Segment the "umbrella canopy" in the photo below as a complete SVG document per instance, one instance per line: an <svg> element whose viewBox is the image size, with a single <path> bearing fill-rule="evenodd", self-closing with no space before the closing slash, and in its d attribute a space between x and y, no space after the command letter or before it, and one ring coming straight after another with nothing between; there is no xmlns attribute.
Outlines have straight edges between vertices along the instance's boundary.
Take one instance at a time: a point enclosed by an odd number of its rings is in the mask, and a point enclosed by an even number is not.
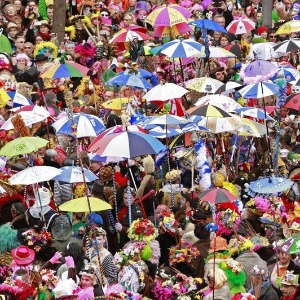
<svg viewBox="0 0 300 300"><path fill-rule="evenodd" d="M0 152L0 156L11 157L26 154L31 153L38 150L39 148L44 147L48 144L49 141L38 137L20 137L6 144L1 148Z"/></svg>
<svg viewBox="0 0 300 300"><path fill-rule="evenodd" d="M278 52L275 52L273 46L274 48L275 43L269 42L263 42L265 43L261 43L253 44L252 47L253 56L251 56L251 58L256 59L266 60L270 60L274 58L278 58L283 55L282 54Z"/></svg>
<svg viewBox="0 0 300 300"><path fill-rule="evenodd" d="M221 188L211 188L213 189L209 189L199 194L198 197L201 200L207 201L211 203L216 204L232 202L238 199L238 198L230 193L227 189Z"/></svg>
<svg viewBox="0 0 300 300"><path fill-rule="evenodd" d="M256 99L274 95L277 93L278 87L277 85L271 82L268 82L264 81L266 82L260 82L256 84L251 84L247 85L238 91L244 98L256 98Z"/></svg>
<svg viewBox="0 0 300 300"><path fill-rule="evenodd" d="M106 84L109 86L129 86L133 88L137 88L142 89L149 90L153 87L152 86L148 81L141 77L136 75L130 74L126 74L128 75L118 75L107 81Z"/></svg>
<svg viewBox="0 0 300 300"><path fill-rule="evenodd" d="M12 92L7 92L8 96L9 96L13 103L13 107L15 108L23 106L26 106L33 105L32 101L21 94L19 92L15 91L10 91Z"/></svg>
<svg viewBox="0 0 300 300"><path fill-rule="evenodd" d="M170 37L173 39L174 39L183 34L188 32L192 32L193 30L189 25L184 22L183 23L179 23L170 27L168 26L160 26L156 27L155 31L153 32L153 36L156 37Z"/></svg>
<svg viewBox="0 0 300 300"><path fill-rule="evenodd" d="M1 89L0 90L0 108L5 106L10 100L11 98L6 91L7 90Z"/></svg>
<svg viewBox="0 0 300 300"><path fill-rule="evenodd" d="M160 141L150 135L138 132L120 132L122 133L112 134L107 136L100 140L95 139L89 146L88 151L96 153L104 157L109 156L129 158L149 154L156 154L166 148Z"/></svg>
<svg viewBox="0 0 300 300"><path fill-rule="evenodd" d="M149 130L149 134L156 138L161 139L163 139L167 137L173 137L181 134L182 132L182 130L181 129L177 129L173 128L167 129L167 130L159 126L157 126Z"/></svg>
<svg viewBox="0 0 300 300"><path fill-rule="evenodd" d="M293 94L287 97L286 101L284 105L284 107L292 109L299 111L300 109L300 93L296 94Z"/></svg>
<svg viewBox="0 0 300 300"><path fill-rule="evenodd" d="M208 104L201 106L196 106L191 108L186 111L189 115L195 115L207 117L217 117L221 118L226 117L231 117L227 112L220 108L216 106Z"/></svg>
<svg viewBox="0 0 300 300"><path fill-rule="evenodd" d="M102 107L106 109L115 110L120 110L125 109L130 101L131 100L126 97L118 98L116 98L108 100L102 103L101 104Z"/></svg>
<svg viewBox="0 0 300 300"><path fill-rule="evenodd" d="M277 72L278 68L276 64L268 61L257 59L259 60L256 60L247 65L243 71L245 77L255 78L253 77L263 76L265 81L267 79L265 78L270 78Z"/></svg>
<svg viewBox="0 0 300 300"><path fill-rule="evenodd" d="M241 84L238 83L233 81L229 81L223 84L222 85L216 92L216 94L220 93L224 94L228 94L234 92L235 90L235 88L241 87Z"/></svg>
<svg viewBox="0 0 300 300"><path fill-rule="evenodd" d="M56 131L57 134L65 134L78 137L76 138L89 137L95 137L106 129L101 119L93 115L82 113L79 114L74 114L73 121L69 119L67 115L62 117L51 125ZM72 126L76 124L76 127Z"/></svg>
<svg viewBox="0 0 300 300"><path fill-rule="evenodd" d="M148 23L154 27L161 26L171 26L175 25L179 23L187 22L189 17L190 18L192 14L186 9L176 4L170 4L166 5L163 5L156 8L149 14L145 20L146 23Z"/></svg>
<svg viewBox="0 0 300 300"><path fill-rule="evenodd" d="M230 132L237 130L237 129L243 125L243 124L239 118L236 118L232 116L223 118L217 117L205 117L198 122L197 125L199 126L208 128L210 132L217 134L217 133Z"/></svg>
<svg viewBox="0 0 300 300"><path fill-rule="evenodd" d="M184 118L176 116L177 115L163 114L165 115L156 116L158 117L155 116L149 119L144 122L145 125L144 126L145 129L151 129L155 127L155 126L159 126L163 128L168 127L170 128L171 127L181 128L185 126L190 123L192 123L188 120L187 120Z"/></svg>
<svg viewBox="0 0 300 300"><path fill-rule="evenodd" d="M226 112L235 111L236 109L241 107L242 106L233 99L224 95L209 95L199 98L198 100L195 104L195 106L201 106L209 104L220 108Z"/></svg>
<svg viewBox="0 0 300 300"><path fill-rule="evenodd" d="M117 32L109 42L110 43L118 43L129 42L136 38L141 41L144 40L148 40L152 38L148 35L142 32L124 29L122 29L118 32Z"/></svg>
<svg viewBox="0 0 300 300"><path fill-rule="evenodd" d="M120 157L115 157L111 156L107 157L103 157L97 154L93 153L89 153L88 155L90 159L90 161L95 161L104 163L119 162L125 160L124 158Z"/></svg>
<svg viewBox="0 0 300 300"><path fill-rule="evenodd" d="M235 58L236 56L235 54L221 47L209 46L208 49L208 57L211 58ZM207 47L202 47L201 51L197 54L196 53L195 57L202 58L206 58L207 56L206 50L205 48Z"/></svg>
<svg viewBox="0 0 300 300"><path fill-rule="evenodd" d="M90 182L99 179L94 173L89 170L83 167L84 175L81 168L80 167L72 166L65 166L67 167L63 167L60 169L61 173L53 178L53 180L61 181L62 182L73 183ZM83 176L85 177L85 181L83 177Z"/></svg>
<svg viewBox="0 0 300 300"><path fill-rule="evenodd" d="M110 204L109 204L105 201L98 198L90 197L89 198L85 197L81 197L74 199L70 200L59 206L59 210L61 211L72 212L88 212L90 211L88 202L90 203L91 211L95 212L113 209L112 208Z"/></svg>
<svg viewBox="0 0 300 300"><path fill-rule="evenodd" d="M296 69L288 65L286 66L280 66L278 67L278 71L276 75L275 74L273 78L271 78L273 82L274 81L278 78L278 75L283 75L285 79L289 82L296 80L300 75L300 72Z"/></svg>
<svg viewBox="0 0 300 300"><path fill-rule="evenodd" d="M66 61L66 62L59 64L55 64L48 69L39 76L42 78L60 78L79 77L83 77L87 75L90 69L80 64L76 63L72 61Z"/></svg>
<svg viewBox="0 0 300 300"><path fill-rule="evenodd" d="M275 34L279 35L280 34L289 34L295 32L299 32L300 30L300 20L294 20L287 22L280 26L276 32Z"/></svg>
<svg viewBox="0 0 300 300"><path fill-rule="evenodd" d="M240 34L248 33L255 29L256 25L253 21L249 19L244 17L240 17L232 21L227 27L227 31L235 35Z"/></svg>
<svg viewBox="0 0 300 300"><path fill-rule="evenodd" d="M300 49L300 39L288 39L290 40L286 40L278 44L277 44L273 47L275 52L285 53L295 51L299 49Z"/></svg>
<svg viewBox="0 0 300 300"><path fill-rule="evenodd" d="M261 109L253 107L243 107L235 109L235 113L236 112L244 116L249 116L258 119L266 120L270 120L274 121L275 120L271 117L269 115L266 111L266 113Z"/></svg>
<svg viewBox="0 0 300 300"><path fill-rule="evenodd" d="M167 55L169 57L175 58L176 57L183 58L187 58L195 55L199 53L203 45L199 43L192 39L177 39L170 42L163 44L160 53Z"/></svg>
<svg viewBox="0 0 300 300"><path fill-rule="evenodd" d="M277 177L266 177L252 182L249 185L249 191L253 193L264 194L271 194L285 192L286 190L290 189L294 182L290 180L285 178Z"/></svg>
<svg viewBox="0 0 300 300"><path fill-rule="evenodd" d="M136 75L144 78L148 78L152 76L153 74L150 72L144 69L140 68L137 69L138 73ZM132 70L126 70L122 72L117 73L119 74L117 75L127 75L129 74L130 76L130 71Z"/></svg>
<svg viewBox="0 0 300 300"><path fill-rule="evenodd" d="M214 21L207 19L197 19L199 20L195 20L188 23L189 25L194 26L197 28L200 28L209 29L214 31L218 31L222 33L227 33L227 31L220 25Z"/></svg>
<svg viewBox="0 0 300 300"><path fill-rule="evenodd" d="M186 88L192 90L202 93L208 93L212 94L216 92L223 84L221 81L208 77L199 77L201 78L196 78L186 81L185 84Z"/></svg>
<svg viewBox="0 0 300 300"><path fill-rule="evenodd" d="M173 83L166 83L162 85L160 84L154 87L146 93L143 97L146 101L150 102L154 100L155 101L159 100L164 101L171 100L169 99L179 98L181 97L188 92L188 90L180 86Z"/></svg>
<svg viewBox="0 0 300 300"><path fill-rule="evenodd" d="M56 168L48 166L33 166L35 167L30 167L17 173L10 178L9 179L10 184L15 185L29 185L41 182L47 181L52 179L56 176L60 174L60 170Z"/></svg>
<svg viewBox="0 0 300 300"><path fill-rule="evenodd" d="M238 128L236 130L240 136L247 136L260 137L266 134L267 134L266 126L259 123L246 118L241 118L241 120L243 124ZM270 128L269 131L271 131Z"/></svg>

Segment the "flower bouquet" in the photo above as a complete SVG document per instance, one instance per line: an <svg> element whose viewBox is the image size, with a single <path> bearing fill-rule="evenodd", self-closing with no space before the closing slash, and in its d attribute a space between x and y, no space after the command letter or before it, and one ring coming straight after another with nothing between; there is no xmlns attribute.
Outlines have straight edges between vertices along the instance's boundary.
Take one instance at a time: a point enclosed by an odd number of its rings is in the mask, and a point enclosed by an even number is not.
<svg viewBox="0 0 300 300"><path fill-rule="evenodd" d="M179 263L184 263L182 262L190 263L193 258L199 255L199 253L198 249L192 246L192 244L186 241L180 241L182 242L178 245L170 248L169 259L170 265L175 265Z"/></svg>
<svg viewBox="0 0 300 300"><path fill-rule="evenodd" d="M155 239L156 235L156 231L153 223L147 219L141 218L140 219L133 221L131 225L128 230L128 236L131 240L140 241L150 242L150 241Z"/></svg>
<svg viewBox="0 0 300 300"><path fill-rule="evenodd" d="M221 234L230 235L234 230L234 233L237 229L240 222L240 216L237 212L229 208L224 211L217 212L216 215L216 221L218 226L218 230Z"/></svg>
<svg viewBox="0 0 300 300"><path fill-rule="evenodd" d="M33 249L37 252L39 252L43 246L52 241L51 233L45 230L43 230L39 232L37 230L33 229L30 229L22 233L29 248Z"/></svg>

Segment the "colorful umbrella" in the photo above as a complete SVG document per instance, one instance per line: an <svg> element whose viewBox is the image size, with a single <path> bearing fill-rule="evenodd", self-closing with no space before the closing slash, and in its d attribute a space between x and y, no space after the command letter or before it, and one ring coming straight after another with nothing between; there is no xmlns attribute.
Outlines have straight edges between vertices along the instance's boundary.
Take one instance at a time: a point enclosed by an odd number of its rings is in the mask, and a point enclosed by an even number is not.
<svg viewBox="0 0 300 300"><path fill-rule="evenodd" d="M221 47L209 46L208 48L209 58L235 58L236 56L235 54ZM202 48L200 52L194 56L200 58L205 58L207 57L207 53L205 51L205 47L202 47Z"/></svg>
<svg viewBox="0 0 300 300"><path fill-rule="evenodd" d="M55 64L48 69L39 76L42 78L54 78L52 79L59 78L82 77L83 77L88 74L89 70L88 68L80 64L76 63L72 61L65 61L67 62L56 64Z"/></svg>
<svg viewBox="0 0 300 300"><path fill-rule="evenodd" d="M96 212L113 209L112 208L110 204L109 204L105 201L98 198L90 197L80 197L82 198L78 198L70 200L59 206L59 210L61 211L72 212L90 212L90 207L92 212Z"/></svg>
<svg viewBox="0 0 300 300"><path fill-rule="evenodd" d="M198 122L197 125L202 127L206 127L209 131L216 134L219 133L228 132L232 132L236 130L243 125L242 121L238 118L236 118L232 116L228 117L221 117L223 118L217 117L205 117Z"/></svg>
<svg viewBox="0 0 300 300"><path fill-rule="evenodd" d="M253 21L247 18L243 17L233 20L227 27L227 31L235 35L240 34L248 33L255 29L256 25Z"/></svg>
<svg viewBox="0 0 300 300"><path fill-rule="evenodd" d="M9 40L3 33L3 28L1 28L0 31L0 52L6 53L8 54L12 54L13 52L10 41Z"/></svg>
<svg viewBox="0 0 300 300"><path fill-rule="evenodd" d="M166 83L162 85L160 84L154 87L146 93L143 97L147 101L149 102L158 100L165 101L176 98L180 98L188 92L189 91L180 86L173 83Z"/></svg>
<svg viewBox="0 0 300 300"><path fill-rule="evenodd" d="M56 168L48 166L33 166L35 167L30 167L23 170L14 175L10 178L9 179L10 184L15 185L29 185L41 182L47 181L52 179L56 176L60 174L60 170Z"/></svg>
<svg viewBox="0 0 300 300"><path fill-rule="evenodd" d="M258 123L246 118L241 118L242 124L243 125L239 127L232 133L236 133L241 136L245 136L260 137L266 134L267 134L266 126L262 125L263 124Z"/></svg>
<svg viewBox="0 0 300 300"><path fill-rule="evenodd" d="M256 84L251 84L247 85L238 91L244 98L254 98L256 99L274 95L276 94L278 90L278 86L275 84L274 83L265 81L266 82L260 82Z"/></svg>
<svg viewBox="0 0 300 300"><path fill-rule="evenodd" d="M211 20L207 19L199 19L188 23L189 25L194 26L197 28L201 28L213 30L213 31L217 31L223 33L227 33L227 31L222 26L215 22Z"/></svg>
<svg viewBox="0 0 300 300"><path fill-rule="evenodd" d="M189 115L196 115L206 117L219 117L217 118L231 117L227 112L220 108L216 106L208 104L201 106L195 106L191 108L186 111Z"/></svg>
<svg viewBox="0 0 300 300"><path fill-rule="evenodd" d="M242 107L235 109L236 110L234 111L243 116L247 116L252 117L258 119L266 120L270 120L274 121L275 120L271 117L269 115L266 111L266 113L261 109L254 107Z"/></svg>
<svg viewBox="0 0 300 300"><path fill-rule="evenodd" d="M187 22L182 22L184 23L179 23L170 27L171 26L160 26L156 27L155 31L153 32L153 36L156 37L170 37L173 39L174 39L183 34L188 32L192 32L193 30L190 26L185 23Z"/></svg>
<svg viewBox="0 0 300 300"><path fill-rule="evenodd" d="M153 74L150 72L144 69L140 68L138 68L137 71L139 73L135 74L133 74L144 78L148 78L152 76ZM117 73L119 75L130 75L131 70L127 70Z"/></svg>
<svg viewBox="0 0 300 300"><path fill-rule="evenodd" d="M11 92L7 92L8 96L9 96L13 103L13 106L14 108L24 106L33 105L32 101L21 94L19 92L15 91L9 91Z"/></svg>
<svg viewBox="0 0 300 300"><path fill-rule="evenodd" d="M299 32L300 30L300 20L293 20L288 22L287 22L280 26L278 30L277 30L275 34L279 35L282 34L289 34L295 32Z"/></svg>
<svg viewBox="0 0 300 300"><path fill-rule="evenodd" d="M95 161L104 163L119 162L125 160L124 158L120 157L115 157L111 156L107 157L103 157L97 154L93 153L89 153L88 155L90 159L90 161Z"/></svg>
<svg viewBox="0 0 300 300"><path fill-rule="evenodd" d="M192 14L186 9L176 4L170 4L166 5L163 5L156 8L149 14L145 20L146 23L148 23L154 27L161 26L171 26L175 25L179 23L187 22L189 17L190 18Z"/></svg>
<svg viewBox="0 0 300 300"><path fill-rule="evenodd" d="M152 86L148 81L143 78L136 75L129 74L127 75L118 75L115 77L109 80L108 80L106 84L109 86L129 86L133 88L143 89L145 90L149 90L153 87Z"/></svg>
<svg viewBox="0 0 300 300"><path fill-rule="evenodd" d="M67 115L62 117L51 125L55 129L57 134L64 134L72 136L76 136L77 138L88 137L95 137L103 131L105 130L105 126L100 118L89 114L82 113L78 114L74 114L73 120L69 119Z"/></svg>
<svg viewBox="0 0 300 300"><path fill-rule="evenodd" d="M129 30L123 29L122 29L118 32L117 32L109 42L110 43L119 43L130 42L134 40L136 38L141 41L144 40L148 40L152 38L148 35L142 32Z"/></svg>
<svg viewBox="0 0 300 300"><path fill-rule="evenodd" d="M241 107L242 106L233 99L224 95L209 95L199 98L198 100L195 104L195 106L202 106L208 104L213 105L222 109L227 112L233 111L236 109Z"/></svg>
<svg viewBox="0 0 300 300"><path fill-rule="evenodd" d="M165 139L166 137L170 138L169 137L179 136L178 135L182 134L182 130L173 128L167 129L163 129L162 127L158 126L155 127L149 130L149 134L154 137L160 139Z"/></svg>
<svg viewBox="0 0 300 300"><path fill-rule="evenodd" d="M26 154L28 154L38 150L40 148L45 147L48 143L50 141L37 137L20 137L6 144L1 148L0 152L0 156L11 157Z"/></svg>
<svg viewBox="0 0 300 300"><path fill-rule="evenodd" d="M199 43L192 39L177 39L170 42L163 44L160 53L163 54L167 55L169 57L187 58L195 55L199 53L203 45Z"/></svg>
<svg viewBox="0 0 300 300"><path fill-rule="evenodd" d="M9 101L11 98L6 91L7 90L1 89L0 90L0 108L4 107Z"/></svg>
<svg viewBox="0 0 300 300"><path fill-rule="evenodd" d="M285 79L289 82L296 80L300 75L300 72L296 69L292 67L287 65L288 66L280 66L278 67L278 71L271 80L274 81L278 78L278 75L283 75Z"/></svg>
<svg viewBox="0 0 300 300"><path fill-rule="evenodd" d="M227 189L221 188L211 188L213 189L204 190L206 191L200 193L197 197L201 200L207 201L211 203L216 204L232 202L239 199L235 196L230 193Z"/></svg>
<svg viewBox="0 0 300 300"><path fill-rule="evenodd" d="M300 109L300 93L296 94L293 94L287 97L286 101L284 105L284 107L292 109L299 111Z"/></svg>
<svg viewBox="0 0 300 300"><path fill-rule="evenodd" d="M129 158L149 154L157 154L166 147L159 141L150 135L138 132L120 132L122 133L112 134L107 136L100 140L93 141L89 147L88 151L96 153L104 157L109 156Z"/></svg>
<svg viewBox="0 0 300 300"><path fill-rule="evenodd" d="M224 84L220 81L209 77L199 77L201 78L196 78L189 80L185 82L185 87L188 89L196 91L202 93L208 93L213 94Z"/></svg>
<svg viewBox="0 0 300 300"><path fill-rule="evenodd" d="M67 167L63 167L60 169L61 173L53 178L53 180L55 180L63 182L72 183L91 182L95 180L99 179L94 173L89 170L85 168L83 168L84 173L80 167L72 166L65 166ZM85 179L82 177L85 176Z"/></svg>
<svg viewBox="0 0 300 300"><path fill-rule="evenodd" d="M147 129L153 129L154 127L159 126L163 128L167 128L168 126L174 128L174 127L179 128L181 128L185 126L190 123L192 123L188 120L187 120L184 118L176 116L177 115L163 114L165 115L156 116L152 117L144 122L144 128Z"/></svg>
<svg viewBox="0 0 300 300"><path fill-rule="evenodd" d="M124 97L122 98L116 98L108 100L102 103L101 104L102 107L106 109L115 110L121 110L127 107L127 106L130 101L130 99Z"/></svg>
<svg viewBox="0 0 300 300"><path fill-rule="evenodd" d="M278 44L274 44L276 45L273 47L275 52L285 53L298 50L299 48L300 50L300 39L288 39L290 40L286 40Z"/></svg>

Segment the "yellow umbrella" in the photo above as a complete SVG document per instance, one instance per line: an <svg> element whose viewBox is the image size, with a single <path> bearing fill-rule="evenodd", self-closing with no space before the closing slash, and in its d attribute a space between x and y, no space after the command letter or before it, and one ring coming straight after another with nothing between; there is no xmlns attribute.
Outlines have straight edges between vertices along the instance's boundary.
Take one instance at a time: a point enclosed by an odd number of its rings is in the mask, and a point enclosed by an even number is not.
<svg viewBox="0 0 300 300"><path fill-rule="evenodd" d="M125 108L130 100L127 98L123 97L121 98L116 98L108 100L102 103L101 106L104 108L114 110L121 110Z"/></svg>
<svg viewBox="0 0 300 300"><path fill-rule="evenodd" d="M88 203L89 200L91 211L94 212L102 211L112 209L111 205L106 202L103 200L93 197L86 198L88 197L86 196L85 196L68 201L58 207L60 211L75 212L88 212L90 211Z"/></svg>
<svg viewBox="0 0 300 300"><path fill-rule="evenodd" d="M295 32L299 32L300 30L300 20L294 20L287 22L280 26L279 29L274 33L277 34L289 34Z"/></svg>
<svg viewBox="0 0 300 300"><path fill-rule="evenodd" d="M0 108L4 107L11 98L10 97L4 89L0 89Z"/></svg>

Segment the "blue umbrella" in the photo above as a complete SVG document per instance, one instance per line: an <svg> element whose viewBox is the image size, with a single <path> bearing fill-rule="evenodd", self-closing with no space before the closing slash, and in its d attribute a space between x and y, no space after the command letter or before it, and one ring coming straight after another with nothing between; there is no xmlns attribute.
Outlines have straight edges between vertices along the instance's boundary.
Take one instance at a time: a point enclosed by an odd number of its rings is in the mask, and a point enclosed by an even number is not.
<svg viewBox="0 0 300 300"><path fill-rule="evenodd" d="M32 101L21 94L15 91L14 91L7 92L8 95L11 99L13 103L13 107L19 107L29 105L33 105Z"/></svg>
<svg viewBox="0 0 300 300"><path fill-rule="evenodd" d="M54 123L52 125L56 131L56 134L64 134L72 136L76 136L77 138L88 137L95 137L105 130L105 126L100 118L93 115L83 113L78 114L74 114L73 121L69 119L67 115L64 116Z"/></svg>
<svg viewBox="0 0 300 300"><path fill-rule="evenodd" d="M83 168L85 177L85 181L83 177L83 173L80 167L71 166L67 166L60 169L61 173L62 174L60 174L53 178L53 180L55 180L63 182L70 183L89 182L99 179L96 175L89 170L85 168Z"/></svg>
<svg viewBox="0 0 300 300"><path fill-rule="evenodd" d="M254 107L242 107L240 108L235 109L235 113L236 112L240 114L243 114L243 116L249 116L258 119L263 119L275 121L274 120L272 117L270 117L268 113L266 113L262 110L258 108Z"/></svg>
<svg viewBox="0 0 300 300"><path fill-rule="evenodd" d="M260 82L256 84L251 84L247 85L238 91L245 98L256 98L256 99L274 95L276 94L278 90L278 86L272 82L264 81L265 82Z"/></svg>
<svg viewBox="0 0 300 300"><path fill-rule="evenodd" d="M106 82L107 85L112 86L129 86L133 88L137 88L144 89L148 90L152 88L152 86L148 81L141 77L136 75L126 74L128 75L118 75L111 79Z"/></svg>
<svg viewBox="0 0 300 300"><path fill-rule="evenodd" d="M173 137L181 134L182 132L182 130L173 128L170 128L166 130L163 129L159 126L155 126L155 127L149 130L149 134L159 139L163 139L167 137Z"/></svg>
<svg viewBox="0 0 300 300"><path fill-rule="evenodd" d="M191 22L188 23L189 25L194 26L197 28L199 28L203 29L203 28L211 30L218 31L223 33L227 33L226 29L222 27L222 26L215 22L211 20L207 19L198 19L200 20L195 20Z"/></svg>
<svg viewBox="0 0 300 300"><path fill-rule="evenodd" d="M168 128L166 127L173 128L180 128L184 127L191 122L181 117L180 117L173 115L167 114L163 114L165 115L155 116L149 119L144 122L144 129L153 129L153 126L159 126L162 128Z"/></svg>
<svg viewBox="0 0 300 300"><path fill-rule="evenodd" d="M140 68L137 69L138 73L138 74L135 75L145 78L148 78L152 76L153 74L150 72L144 69ZM118 76L121 75L132 75L130 74L131 70L126 70L122 72L120 72L119 71Z"/></svg>
<svg viewBox="0 0 300 300"><path fill-rule="evenodd" d="M279 66L278 69L278 73L277 73L270 79L273 81L275 81L277 79L278 75L283 74L287 81L289 82L295 80L300 74L298 70L290 66ZM286 78L289 77L288 79Z"/></svg>

